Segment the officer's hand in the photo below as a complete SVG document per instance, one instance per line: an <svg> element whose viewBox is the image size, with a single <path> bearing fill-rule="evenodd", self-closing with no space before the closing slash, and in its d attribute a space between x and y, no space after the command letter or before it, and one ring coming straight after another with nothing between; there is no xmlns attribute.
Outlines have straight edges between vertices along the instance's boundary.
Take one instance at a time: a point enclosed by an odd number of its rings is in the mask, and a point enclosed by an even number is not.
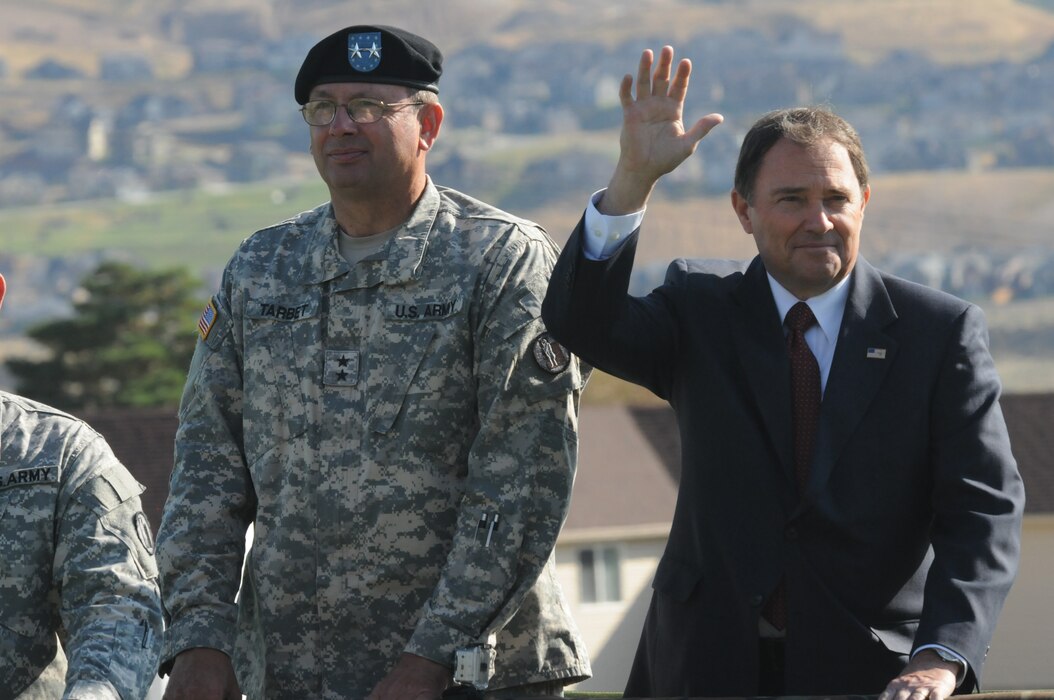
<svg viewBox="0 0 1054 700"><path fill-rule="evenodd" d="M437 700L452 681L451 671L447 667L425 658L403 652L392 670L388 674L372 691L366 700Z"/></svg>
<svg viewBox="0 0 1054 700"><path fill-rule="evenodd" d="M684 103L692 68L689 60L683 58L671 75L674 52L672 47L664 46L652 74L654 56L651 50L644 51L639 62L635 97L633 91L633 76L627 75L622 79L619 94L623 110L623 122L620 140L620 158L607 190L598 205L601 213L614 215L631 213L642 209L656 181L664 174L670 172L694 152L699 141L724 118L716 113L704 116L687 130L682 120Z"/></svg>
<svg viewBox="0 0 1054 700"><path fill-rule="evenodd" d="M242 694L237 682L231 659L224 653L218 650L207 648L194 648L182 652L175 658L163 700L241 700Z"/></svg>
<svg viewBox="0 0 1054 700"><path fill-rule="evenodd" d="M944 700L954 692L956 685L956 675L959 669L958 664L942 660L936 653L930 650L923 650L910 661L898 677L893 679L877 700Z"/></svg>

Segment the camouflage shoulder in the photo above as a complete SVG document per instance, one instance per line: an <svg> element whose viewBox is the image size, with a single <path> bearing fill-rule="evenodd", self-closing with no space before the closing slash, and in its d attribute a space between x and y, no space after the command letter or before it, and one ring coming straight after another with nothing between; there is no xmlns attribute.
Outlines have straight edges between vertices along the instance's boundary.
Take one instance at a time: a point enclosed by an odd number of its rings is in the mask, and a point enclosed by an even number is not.
<svg viewBox="0 0 1054 700"><path fill-rule="evenodd" d="M25 414L37 415L41 417L50 416L63 421L69 421L79 423L84 422L66 412L43 403L20 395L0 390L0 404L6 404L12 406L15 410Z"/></svg>
<svg viewBox="0 0 1054 700"><path fill-rule="evenodd" d="M543 227L534 221L518 216L452 188L436 186L440 194L441 205L449 210L458 218L490 220L500 224L512 224L527 232L537 232L548 238Z"/></svg>
<svg viewBox="0 0 1054 700"><path fill-rule="evenodd" d="M490 229L490 233L502 240L490 239L503 251L523 251L529 246L536 245L541 247L546 257L551 258L550 268L561 250L541 224L515 215L450 188L436 188L440 190L442 204L453 216L462 221L470 221L482 228Z"/></svg>
<svg viewBox="0 0 1054 700"><path fill-rule="evenodd" d="M9 413L7 406L13 407L21 419L26 422L26 426L59 438L64 443L84 443L103 439L102 435L84 420L64 411L38 401L0 390L0 404L5 404L5 423L14 419ZM5 429L5 425L0 424L0 430Z"/></svg>
<svg viewBox="0 0 1054 700"><path fill-rule="evenodd" d="M301 212L286 219L256 231L242 241L235 256L247 254L251 255L263 251L269 251L273 252L274 248L290 238L300 238L315 229L320 220L328 216L331 210L331 202L326 202L312 209Z"/></svg>
<svg viewBox="0 0 1054 700"><path fill-rule="evenodd" d="M48 405L10 393L0 392L0 401L3 405L3 422L0 426L0 432L4 433L5 458L12 457L6 453L13 449L20 451L29 450L61 463L59 478L64 492L73 493L84 483L103 471L115 466L123 468L103 436L84 420Z"/></svg>

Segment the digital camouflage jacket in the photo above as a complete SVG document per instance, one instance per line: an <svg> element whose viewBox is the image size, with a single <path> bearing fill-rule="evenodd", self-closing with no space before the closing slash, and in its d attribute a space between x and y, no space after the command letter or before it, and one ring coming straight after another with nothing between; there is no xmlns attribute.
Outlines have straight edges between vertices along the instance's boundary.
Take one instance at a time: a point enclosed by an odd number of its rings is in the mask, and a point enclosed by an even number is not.
<svg viewBox="0 0 1054 700"><path fill-rule="evenodd" d="M497 663L491 687L588 677L590 666L553 572L552 550L569 504L577 456L577 403L587 372L548 336L540 319L540 305L558 249L540 227L431 182L411 217L394 235L384 251L351 267L337 251L337 227L329 203L245 240L225 269L221 290L207 306L182 403L172 487L159 534L159 555L169 628L163 658L202 645L232 655L243 691L253 697L364 698L404 650L453 667L455 651L497 631ZM242 573L244 536L251 523L255 536Z"/></svg>

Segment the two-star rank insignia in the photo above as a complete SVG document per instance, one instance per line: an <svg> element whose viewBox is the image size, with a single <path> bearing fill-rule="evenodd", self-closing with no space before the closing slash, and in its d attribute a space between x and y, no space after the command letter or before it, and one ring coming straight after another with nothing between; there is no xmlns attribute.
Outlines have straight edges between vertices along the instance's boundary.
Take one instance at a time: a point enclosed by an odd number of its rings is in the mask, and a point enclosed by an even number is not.
<svg viewBox="0 0 1054 700"><path fill-rule="evenodd" d="M352 33L347 36L348 48L348 61L351 67L359 72L371 72L379 66L381 61L382 41L380 32L368 32L364 33Z"/></svg>
<svg viewBox="0 0 1054 700"><path fill-rule="evenodd" d="M325 350L325 358L323 383L328 386L352 386L358 383L359 367L359 350Z"/></svg>
<svg viewBox="0 0 1054 700"><path fill-rule="evenodd" d="M571 359L571 353L554 339L547 331L534 338L531 346L533 357L540 368L549 373L555 375L561 373L569 366Z"/></svg>

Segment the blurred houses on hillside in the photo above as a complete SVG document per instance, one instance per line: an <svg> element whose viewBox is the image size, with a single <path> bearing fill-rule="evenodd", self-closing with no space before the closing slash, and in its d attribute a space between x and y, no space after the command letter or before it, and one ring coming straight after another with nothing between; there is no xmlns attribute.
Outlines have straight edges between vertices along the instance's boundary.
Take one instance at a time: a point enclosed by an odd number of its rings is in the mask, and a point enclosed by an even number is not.
<svg viewBox="0 0 1054 700"><path fill-rule="evenodd" d="M303 155L307 134L292 97L292 82L306 51L320 36L285 34L266 5L227 9L185 8L162 15L154 27L142 28L186 51L188 67L180 75L166 75L152 54L136 48L101 53L95 75L47 56L16 73L0 66L0 84L19 107L0 111L0 207L119 195L120 187L78 188L73 175L86 159L123 174L100 177L105 184L125 180L130 169L149 190L198 186L218 177L239 181L279 177L291 173L289 158ZM853 63L839 35L790 17L772 17L766 25L712 33L704 27L677 47L699 65L685 110L690 114L722 111L728 123L708 137L705 157L671 176L684 195L728 191L740 134L763 111L794 104L828 102L859 127L875 171L1054 166L1054 46L1029 61L944 67L909 49L895 51L871 65ZM464 144L481 144L473 133L538 136L613 129L621 122L616 87L643 47L661 45L668 37L642 35L616 43L587 36L571 41L540 36L511 44L500 36L447 52L442 95L452 130L465 132ZM493 199L493 181L475 181L465 159L489 163L488 148L459 148L456 137L441 140L432 163L446 184ZM519 186L503 205L517 206L515 195L555 197L580 184L579 172L610 168L612 153L580 151L572 154L579 167L551 170L543 188ZM278 143L287 159L271 159L267 168L244 167L239 161L247 150L239 144ZM525 160L557 157L547 148ZM42 45L53 37L41 27Z"/></svg>

